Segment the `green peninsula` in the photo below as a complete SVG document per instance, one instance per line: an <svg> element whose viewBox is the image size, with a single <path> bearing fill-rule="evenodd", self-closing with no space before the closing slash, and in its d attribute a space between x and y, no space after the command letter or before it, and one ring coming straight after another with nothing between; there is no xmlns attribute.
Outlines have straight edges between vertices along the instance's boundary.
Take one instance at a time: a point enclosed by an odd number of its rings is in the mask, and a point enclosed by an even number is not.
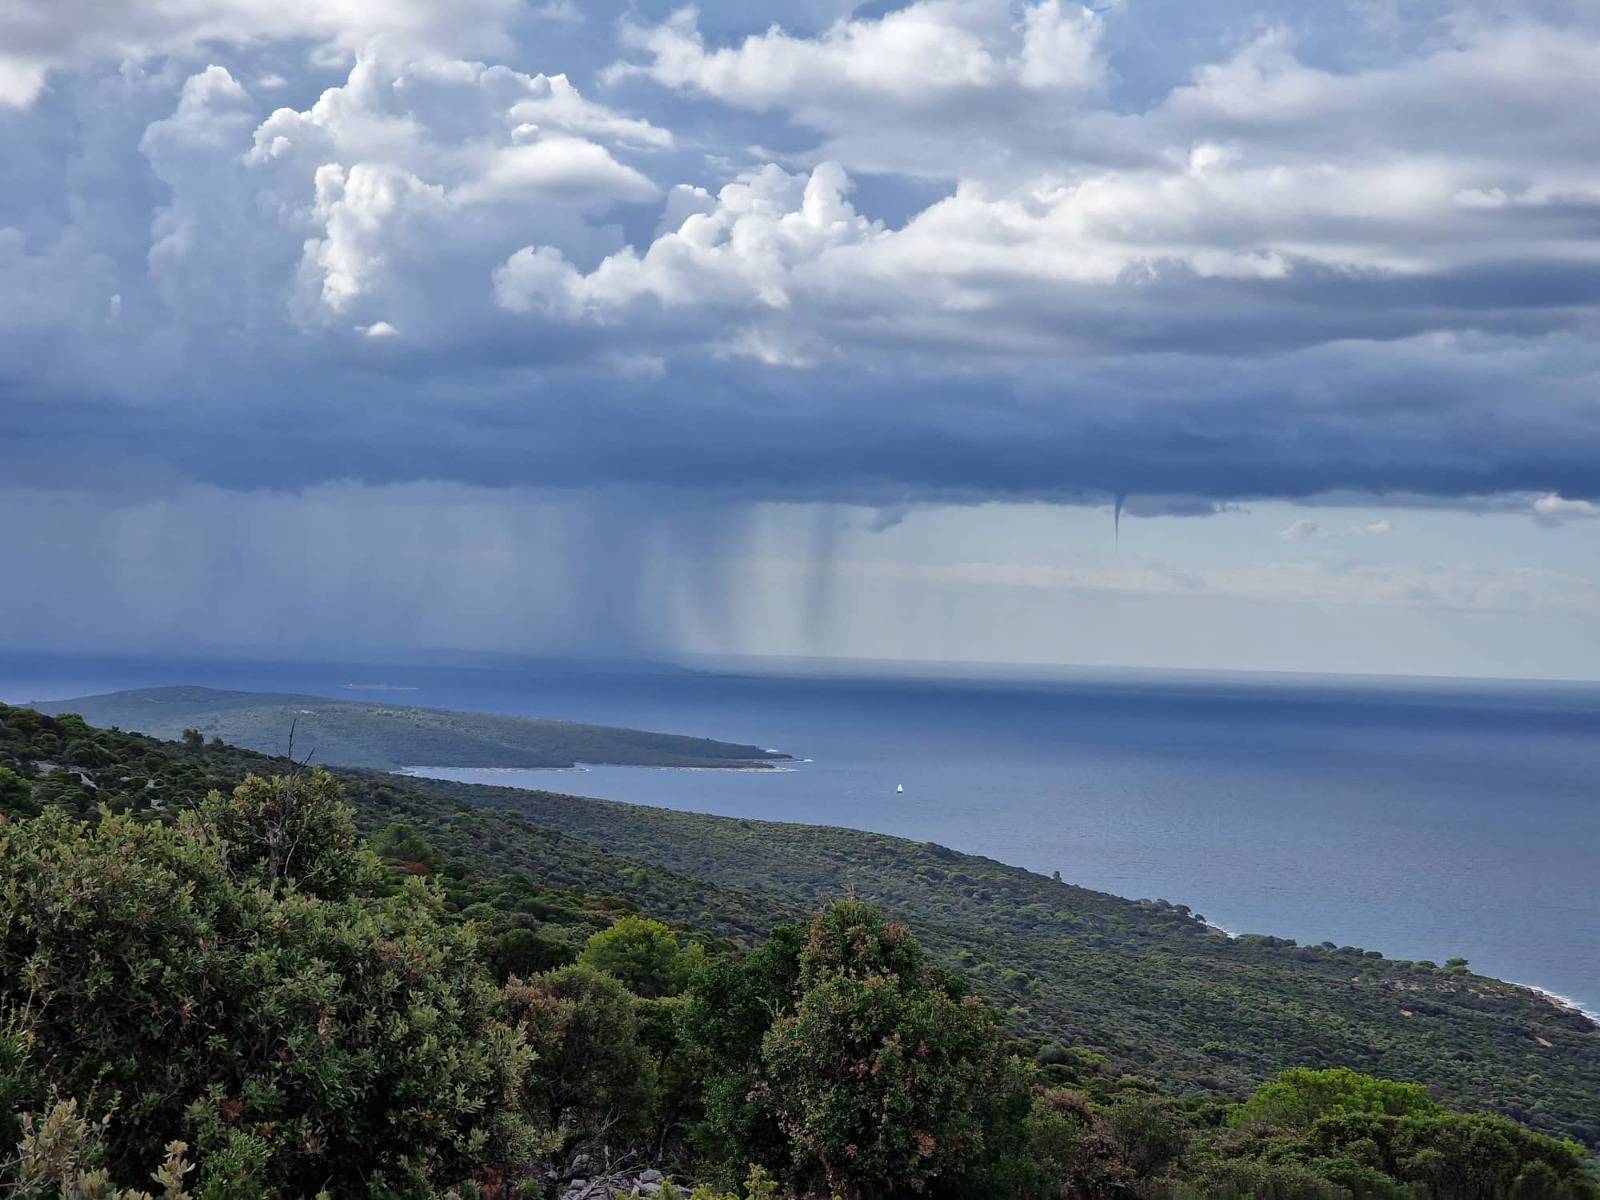
<svg viewBox="0 0 1600 1200"><path fill-rule="evenodd" d="M580 763L681 768L760 768L786 761L789 756L749 745L617 727L330 698L314 695L220 690L194 686L135 689L32 705L46 714L77 713L90 723L175 741L194 729L204 738L268 754L287 755L292 729L294 757L328 765L392 770L410 766L525 768L568 768Z"/></svg>

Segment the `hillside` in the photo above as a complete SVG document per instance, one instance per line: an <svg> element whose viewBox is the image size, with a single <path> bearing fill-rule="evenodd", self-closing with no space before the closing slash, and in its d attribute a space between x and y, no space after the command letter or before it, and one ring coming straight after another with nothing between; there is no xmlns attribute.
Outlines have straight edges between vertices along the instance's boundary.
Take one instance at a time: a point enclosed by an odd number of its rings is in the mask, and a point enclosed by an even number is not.
<svg viewBox="0 0 1600 1200"><path fill-rule="evenodd" d="M1187 909L1121 899L936 845L852 830L706 816L547 793L412 779L411 787L442 799L520 814L526 822L702 880L804 907L847 892L902 916L944 961L967 972L1022 1032L1095 1049L1126 1070L1189 1092L1236 1095L1285 1068L1300 1065L1343 1066L1426 1083L1456 1104L1503 1113L1538 1128L1600 1146L1600 1028L1524 988L1451 968L1384 958L1378 951L1331 945L1302 947L1287 939L1259 935L1228 939L1189 917Z"/></svg>
<svg viewBox="0 0 1600 1200"><path fill-rule="evenodd" d="M1113 1070L1145 1077L1187 1096L1241 1098L1263 1080L1294 1066L1342 1066L1426 1084L1448 1104L1508 1115L1537 1129L1600 1145L1600 1030L1525 989L1472 974L1466 967L1400 962L1355 947L1304 947L1266 936L1227 940L1174 906L1123 900L938 846L846 830L702 816L546 793L469 786L354 770L340 774L369 834L403 821L444 854L478 872L501 872L574 894L608 896L684 926L751 946L774 924L848 891L905 919L939 961L962 972L1005 1013L1014 1031L1040 1044L1079 1046L1105 1056ZM86 807L181 808L245 775L281 770L288 764L224 746L162 743L0 707L0 763L38 780L35 795L48 802Z"/></svg>
<svg viewBox="0 0 1600 1200"><path fill-rule="evenodd" d="M286 754L292 728L295 756L322 764L393 769L412 765L543 768L571 767L578 763L675 767L753 767L785 760L787 756L759 748L694 737L605 726L369 702L336 700L314 695L228 691L191 686L146 688L35 704L36 710L50 714L76 713L94 725L134 731L165 739L177 739L189 728L232 745L272 754Z"/></svg>

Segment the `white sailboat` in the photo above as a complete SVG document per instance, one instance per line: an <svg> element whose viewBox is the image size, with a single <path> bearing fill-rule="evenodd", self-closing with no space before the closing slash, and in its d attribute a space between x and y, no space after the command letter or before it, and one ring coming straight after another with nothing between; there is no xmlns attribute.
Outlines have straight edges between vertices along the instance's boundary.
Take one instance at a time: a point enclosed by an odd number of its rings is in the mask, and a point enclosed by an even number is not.
<svg viewBox="0 0 1600 1200"><path fill-rule="evenodd" d="M895 790L897 794L903 794L905 790L903 784L897 784Z"/></svg>

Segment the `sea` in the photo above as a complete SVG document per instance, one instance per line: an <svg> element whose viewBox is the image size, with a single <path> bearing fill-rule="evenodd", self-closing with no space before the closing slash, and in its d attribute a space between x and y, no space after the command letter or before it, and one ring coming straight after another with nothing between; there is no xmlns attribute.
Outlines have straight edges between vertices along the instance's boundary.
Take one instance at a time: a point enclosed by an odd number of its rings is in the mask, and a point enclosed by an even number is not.
<svg viewBox="0 0 1600 1200"><path fill-rule="evenodd" d="M750 743L794 756L779 770L689 770L589 766L569 771L412 768L434 777L567 792L705 813L863 829L946 845L1122 896L1183 902L1220 928L1375 949L1393 957L1436 961L1464 956L1478 972L1534 986L1594 1014L1600 1011L1600 684L1094 671L741 661L708 668L496 658L398 665L0 655L0 698L15 704L161 683L281 691L622 725Z"/></svg>

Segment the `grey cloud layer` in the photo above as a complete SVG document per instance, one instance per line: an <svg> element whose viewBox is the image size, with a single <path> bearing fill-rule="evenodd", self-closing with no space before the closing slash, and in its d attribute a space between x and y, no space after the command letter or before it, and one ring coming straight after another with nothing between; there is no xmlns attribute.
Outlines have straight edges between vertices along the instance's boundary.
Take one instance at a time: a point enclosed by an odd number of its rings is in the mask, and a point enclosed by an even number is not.
<svg viewBox="0 0 1600 1200"><path fill-rule="evenodd" d="M1137 0L1098 14L1058 1L930 0L854 18L813 5L773 30L729 30L726 14L559 20L488 0L470 38L429 0L305 7L232 2L205 20L170 3L135 4L100 30L73 6L37 11L0 66L0 147L30 186L0 199L0 425L29 483L146 490L182 481L297 488L332 479L556 485L645 484L778 498L897 503L1010 496L1099 501L1126 494L1205 500L1378 491L1452 500L1512 493L1542 495L1555 522L1600 491L1600 28L1535 6L1506 21L1474 5L1414 7L1402 18L1366 3L1299 27L1282 7L1220 9L1202 57L1135 81L1127 41L1146 19ZM932 187L946 194L888 220L881 199ZM754 140L790 146L770 162Z"/></svg>

